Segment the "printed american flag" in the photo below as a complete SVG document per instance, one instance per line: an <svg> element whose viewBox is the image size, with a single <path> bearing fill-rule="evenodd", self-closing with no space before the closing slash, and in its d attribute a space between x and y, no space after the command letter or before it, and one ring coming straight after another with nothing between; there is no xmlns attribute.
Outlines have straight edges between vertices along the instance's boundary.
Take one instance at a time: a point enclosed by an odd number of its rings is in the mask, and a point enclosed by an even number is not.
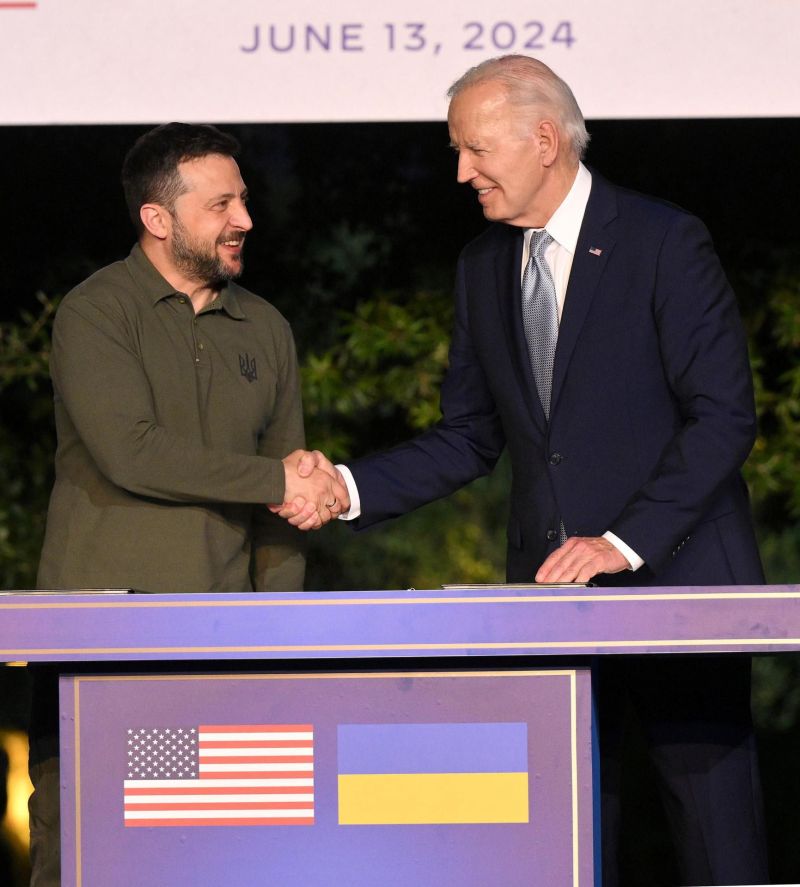
<svg viewBox="0 0 800 887"><path fill-rule="evenodd" d="M127 730L127 777L124 781L124 820L126 826L257 825L312 825L314 821L314 772L313 727L309 725L211 725L160 728L142 727Z"/></svg>

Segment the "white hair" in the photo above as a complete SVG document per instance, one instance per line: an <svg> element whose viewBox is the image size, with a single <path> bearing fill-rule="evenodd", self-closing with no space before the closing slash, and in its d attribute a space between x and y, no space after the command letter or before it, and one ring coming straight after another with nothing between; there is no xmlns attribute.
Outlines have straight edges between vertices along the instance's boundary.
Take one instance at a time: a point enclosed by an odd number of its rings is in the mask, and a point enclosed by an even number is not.
<svg viewBox="0 0 800 887"><path fill-rule="evenodd" d="M498 82L506 88L509 103L520 108L543 111L552 115L576 160L583 159L590 137L585 125L584 118L570 87L545 64L531 57L520 55L507 55L487 60L473 67L452 84L447 93L451 100L467 88L487 82Z"/></svg>

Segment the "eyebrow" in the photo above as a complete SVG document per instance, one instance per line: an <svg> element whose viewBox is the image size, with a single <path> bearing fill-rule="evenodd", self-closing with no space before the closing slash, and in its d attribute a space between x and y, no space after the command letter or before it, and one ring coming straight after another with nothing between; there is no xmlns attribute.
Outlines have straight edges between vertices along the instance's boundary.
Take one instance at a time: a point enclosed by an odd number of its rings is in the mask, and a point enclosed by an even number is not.
<svg viewBox="0 0 800 887"><path fill-rule="evenodd" d="M239 194L232 192L227 192L215 195L208 200L206 205L210 205L220 200L228 200L236 198L237 196L245 202L249 197L249 191L246 186Z"/></svg>

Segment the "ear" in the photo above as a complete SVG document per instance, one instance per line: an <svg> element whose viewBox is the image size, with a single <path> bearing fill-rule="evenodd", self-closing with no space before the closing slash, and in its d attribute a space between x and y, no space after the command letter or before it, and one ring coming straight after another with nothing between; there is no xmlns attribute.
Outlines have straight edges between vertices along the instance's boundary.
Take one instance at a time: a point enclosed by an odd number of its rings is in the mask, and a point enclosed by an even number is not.
<svg viewBox="0 0 800 887"><path fill-rule="evenodd" d="M170 214L163 206L156 204L144 204L140 209L140 218L145 229L150 234L160 240L164 240L170 232L172 227L172 219Z"/></svg>
<svg viewBox="0 0 800 887"><path fill-rule="evenodd" d="M546 167L552 166L555 162L559 153L559 145L560 139L558 129L554 122L548 119L543 119L538 122L535 134L538 141L542 165Z"/></svg>

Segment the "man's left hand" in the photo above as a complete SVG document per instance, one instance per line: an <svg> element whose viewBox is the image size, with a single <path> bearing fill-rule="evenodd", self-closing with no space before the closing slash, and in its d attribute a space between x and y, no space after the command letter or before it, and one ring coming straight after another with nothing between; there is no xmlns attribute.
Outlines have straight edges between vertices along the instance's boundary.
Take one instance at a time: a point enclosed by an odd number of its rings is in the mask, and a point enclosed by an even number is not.
<svg viewBox="0 0 800 887"><path fill-rule="evenodd" d="M602 573L616 573L629 568L629 564L621 552L603 537L571 537L547 558L536 573L535 579L536 583L559 582L586 582L596 575Z"/></svg>

